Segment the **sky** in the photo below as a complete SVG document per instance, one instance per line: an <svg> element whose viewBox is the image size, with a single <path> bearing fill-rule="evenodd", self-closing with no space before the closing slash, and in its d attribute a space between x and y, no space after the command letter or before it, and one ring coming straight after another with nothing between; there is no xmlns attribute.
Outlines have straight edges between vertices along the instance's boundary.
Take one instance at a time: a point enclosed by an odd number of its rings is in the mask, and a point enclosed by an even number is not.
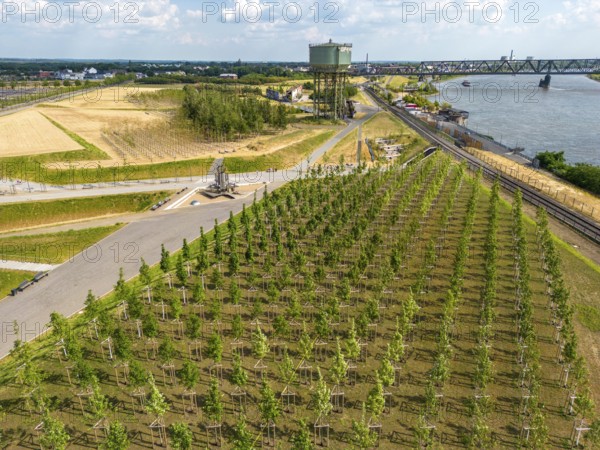
<svg viewBox="0 0 600 450"><path fill-rule="evenodd" d="M329 41L353 43L353 61L364 61L368 52L370 61L414 61L452 59L498 59L514 50L516 58L600 58L600 0L540 1L487 0L429 1L371 0L268 0L214 1L188 0L92 0L39 1L29 0L0 0L0 58L58 58L213 61L308 61L308 43L319 43Z"/></svg>

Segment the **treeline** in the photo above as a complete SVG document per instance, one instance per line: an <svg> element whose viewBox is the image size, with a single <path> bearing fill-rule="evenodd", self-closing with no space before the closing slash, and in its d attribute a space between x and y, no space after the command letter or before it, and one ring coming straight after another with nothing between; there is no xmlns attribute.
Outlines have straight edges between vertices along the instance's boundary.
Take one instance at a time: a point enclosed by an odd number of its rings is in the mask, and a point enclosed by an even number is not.
<svg viewBox="0 0 600 450"><path fill-rule="evenodd" d="M234 85L241 84L258 86L264 84L276 84L289 81L291 77L273 76L268 76L255 73L248 75L242 76L236 80L232 79L221 78L216 76L185 74L158 74L137 80L136 82L142 84L170 84L177 83L188 84L207 83L227 85ZM297 79L305 79L306 75L302 76L298 74Z"/></svg>
<svg viewBox="0 0 600 450"><path fill-rule="evenodd" d="M585 163L580 163L573 165L569 164L565 161L564 152L541 152L535 156L540 162L540 166L561 178L596 195L600 195L600 167Z"/></svg>
<svg viewBox="0 0 600 450"><path fill-rule="evenodd" d="M229 139L241 137L245 135L262 132L266 127L282 129L288 125L287 108L283 105L276 105L252 95L248 96L241 96L232 90L203 86L197 87L185 86L182 110L185 118L191 121L193 127L205 138L210 139L218 136Z"/></svg>

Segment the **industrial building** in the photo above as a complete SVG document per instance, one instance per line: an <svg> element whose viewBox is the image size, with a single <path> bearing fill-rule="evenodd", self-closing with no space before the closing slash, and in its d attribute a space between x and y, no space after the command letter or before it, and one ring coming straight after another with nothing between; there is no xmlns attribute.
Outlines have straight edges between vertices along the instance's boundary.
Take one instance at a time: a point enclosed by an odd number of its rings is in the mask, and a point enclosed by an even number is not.
<svg viewBox="0 0 600 450"><path fill-rule="evenodd" d="M310 68L314 75L313 112L316 117L325 117L333 119L341 119L345 117L347 112L347 105L345 95L345 88L347 84L352 52L352 44L344 43L334 43L331 39L328 43L320 44L313 44L309 46L309 54Z"/></svg>

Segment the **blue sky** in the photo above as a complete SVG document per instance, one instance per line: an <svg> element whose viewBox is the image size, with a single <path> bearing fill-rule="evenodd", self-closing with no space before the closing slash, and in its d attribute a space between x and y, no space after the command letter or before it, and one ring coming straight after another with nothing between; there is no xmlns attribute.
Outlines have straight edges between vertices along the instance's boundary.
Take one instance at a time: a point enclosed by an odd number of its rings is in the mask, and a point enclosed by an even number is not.
<svg viewBox="0 0 600 450"><path fill-rule="evenodd" d="M581 0L561 1L465 0L451 1L351 0L243 1L141 0L132 2L112 0L79 1L77 6L67 1L1 0L0 33L0 57L65 58L224 60L267 61L271 60L304 61L308 59L308 43L322 42L331 38L337 41L354 43L353 59L360 62L368 52L371 60L413 60L487 58L496 59L514 49L517 57L533 56L541 58L600 57L600 0Z"/></svg>

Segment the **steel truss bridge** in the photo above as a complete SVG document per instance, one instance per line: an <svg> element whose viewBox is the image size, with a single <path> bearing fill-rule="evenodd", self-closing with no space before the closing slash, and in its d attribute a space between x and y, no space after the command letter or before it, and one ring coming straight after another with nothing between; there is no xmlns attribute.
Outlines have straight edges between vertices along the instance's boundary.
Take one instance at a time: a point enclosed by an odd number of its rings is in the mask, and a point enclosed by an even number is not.
<svg viewBox="0 0 600 450"><path fill-rule="evenodd" d="M399 75L424 77L429 76L454 75L577 75L600 74L600 59L559 59L539 60L535 59L517 60L502 59L504 60L473 60L451 61L424 61L417 65L402 64L394 65L372 65L376 75Z"/></svg>

